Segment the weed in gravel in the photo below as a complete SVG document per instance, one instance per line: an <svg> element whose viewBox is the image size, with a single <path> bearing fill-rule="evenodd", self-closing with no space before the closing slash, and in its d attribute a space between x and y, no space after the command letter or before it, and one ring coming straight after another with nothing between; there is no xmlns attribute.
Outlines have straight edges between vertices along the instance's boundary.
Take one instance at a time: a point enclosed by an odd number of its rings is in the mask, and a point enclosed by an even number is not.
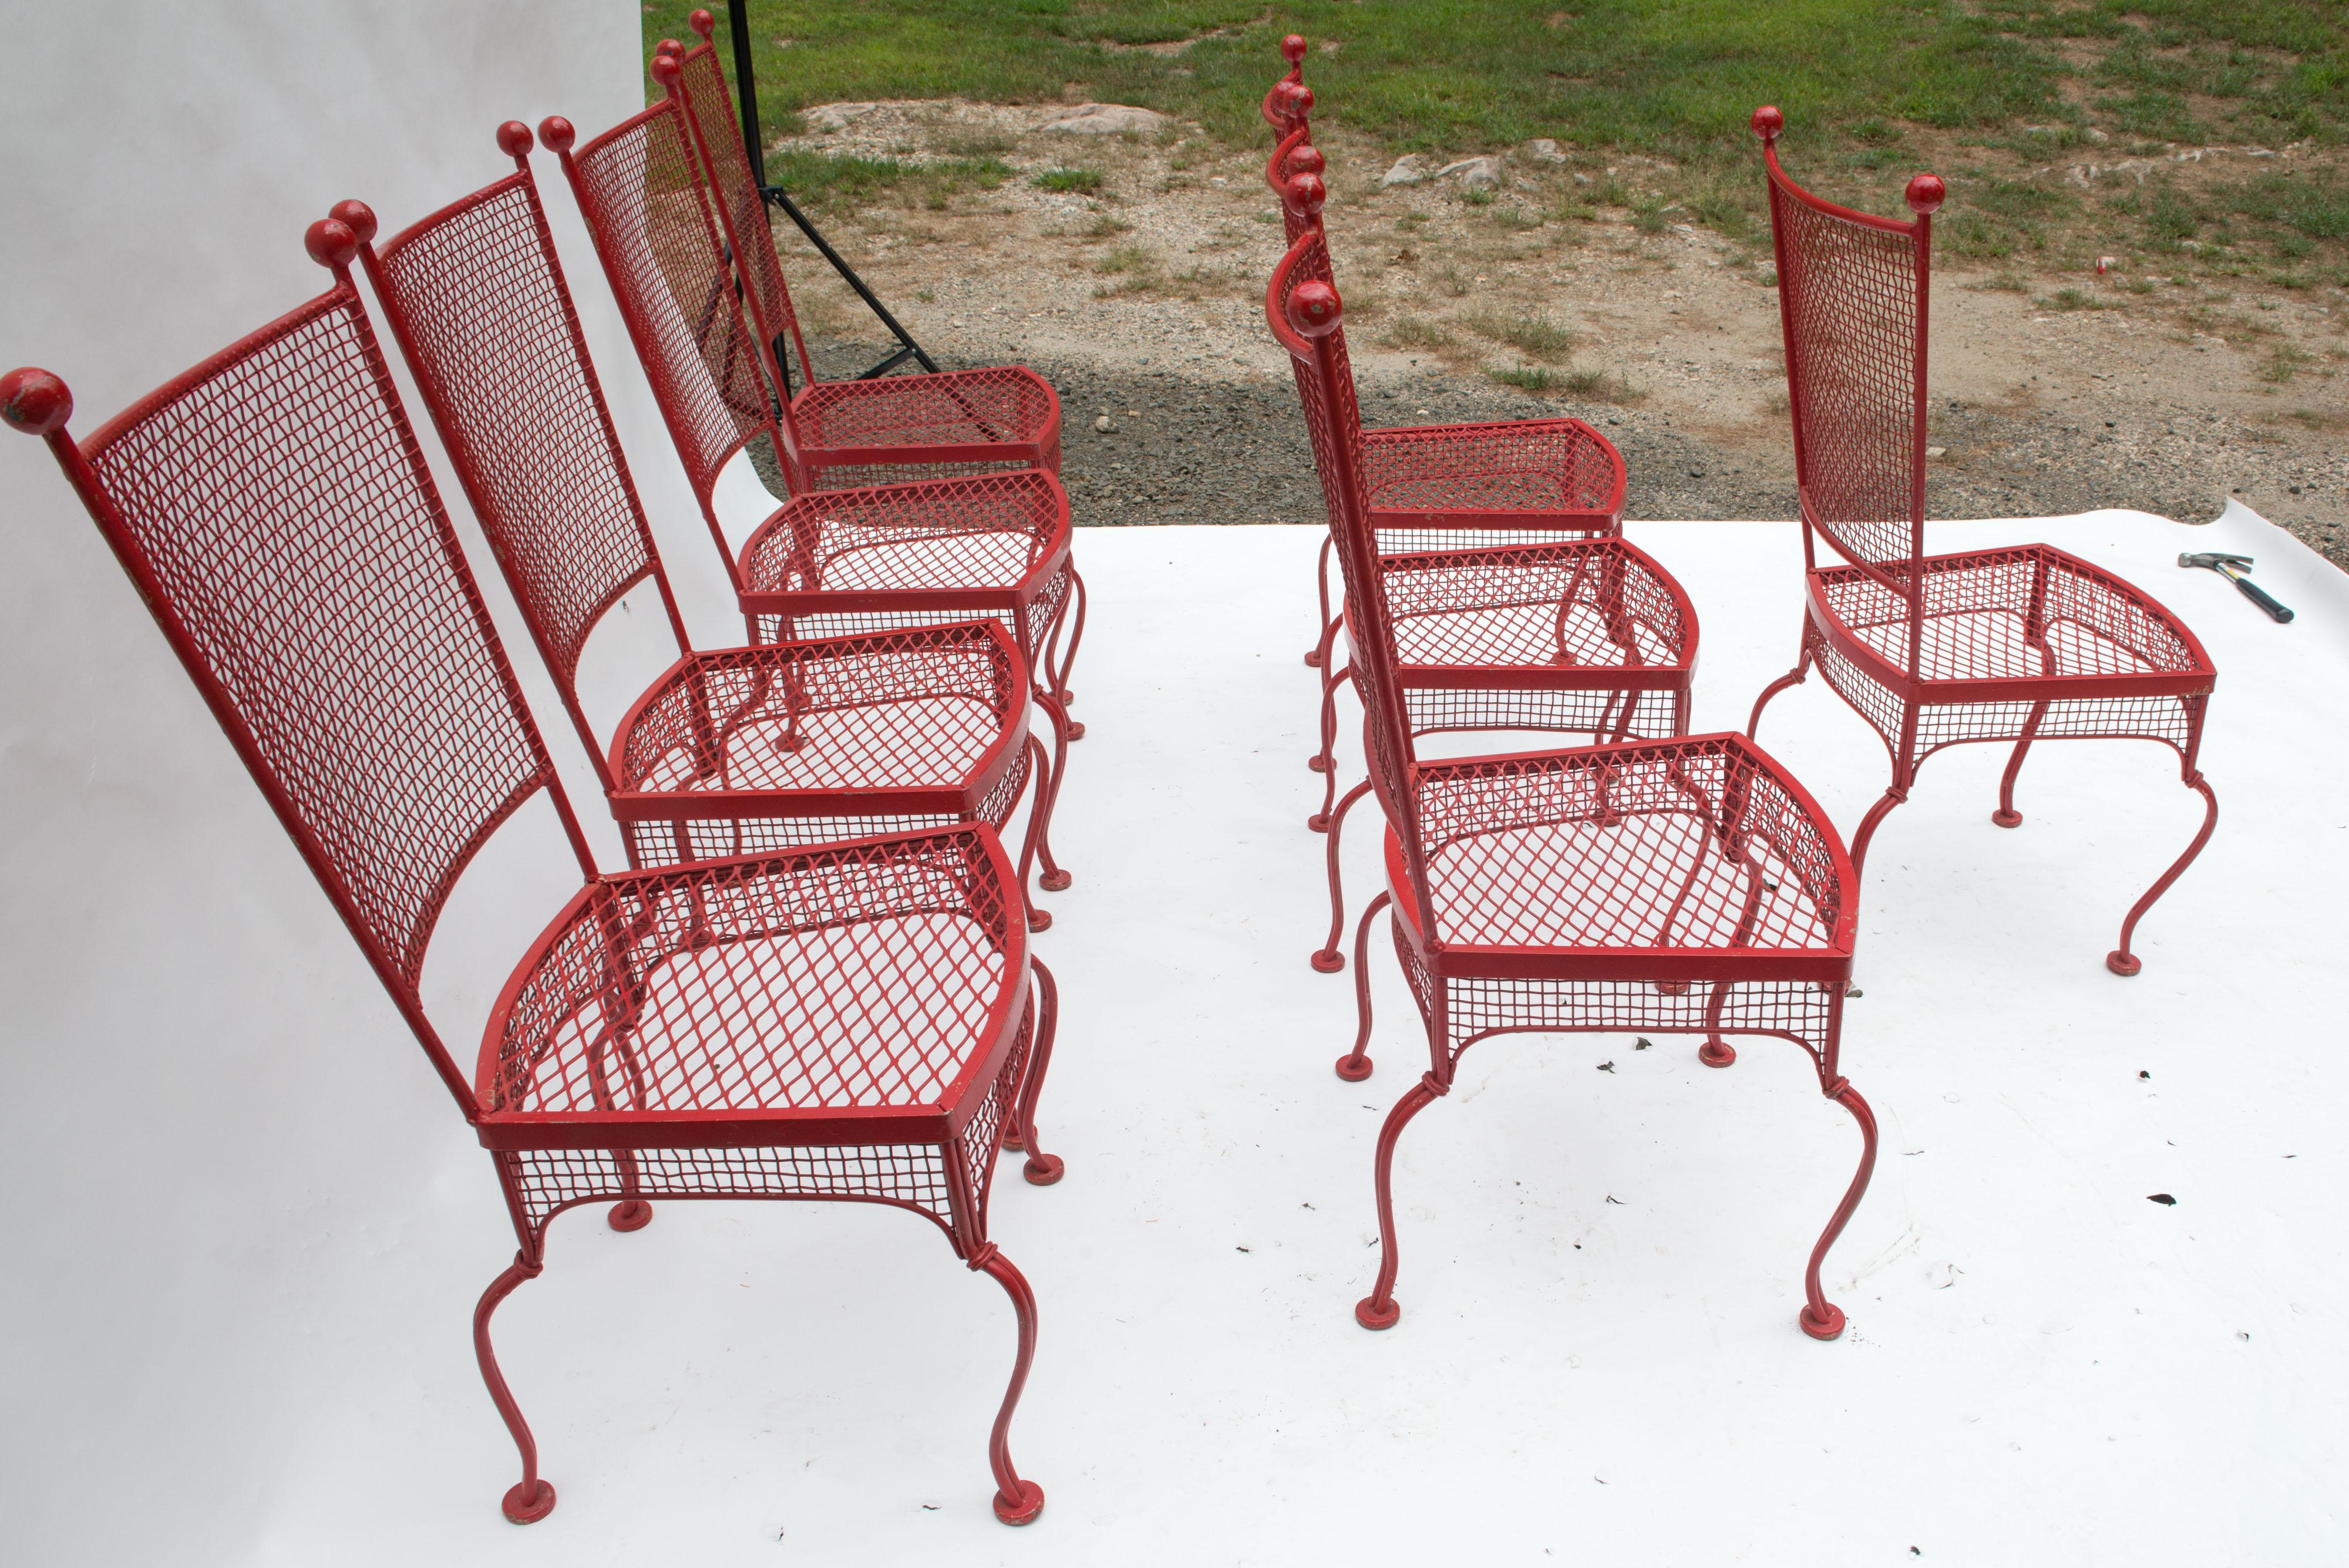
<svg viewBox="0 0 2349 1568"><path fill-rule="evenodd" d="M1573 331L1543 319L1505 316L1490 311L1479 311L1468 317L1467 325L1479 334L1518 349L1529 358L1552 364L1566 359L1571 352L1578 337Z"/></svg>
<svg viewBox="0 0 2349 1568"><path fill-rule="evenodd" d="M1102 254L1094 262L1094 270L1105 274L1114 274L1154 270L1156 264L1154 255L1147 247L1138 244L1130 244L1114 247Z"/></svg>
<svg viewBox="0 0 2349 1568"><path fill-rule="evenodd" d="M936 143L938 151L950 157L968 160L999 158L1016 149L1016 138L1007 134L985 131L958 133L943 138Z"/></svg>
<svg viewBox="0 0 2349 1568"><path fill-rule="evenodd" d="M917 290L915 296L918 302L926 304L935 302L935 292L931 289L926 287Z"/></svg>
<svg viewBox="0 0 2349 1568"><path fill-rule="evenodd" d="M1725 189L1717 188L1692 198L1690 206L1699 223L1731 239L1745 239L1755 234L1756 225L1744 201Z"/></svg>
<svg viewBox="0 0 2349 1568"><path fill-rule="evenodd" d="M1090 193L1100 190L1104 182L1104 176L1100 171L1085 168L1056 168L1040 171L1030 177L1030 185L1050 192Z"/></svg>
<svg viewBox="0 0 2349 1568"><path fill-rule="evenodd" d="M1573 369L1557 375L1557 386L1574 397L1616 404L1630 404L1640 400L1646 395L1633 387L1627 378L1619 374L1610 377L1604 369Z"/></svg>
<svg viewBox="0 0 2349 1568"><path fill-rule="evenodd" d="M1481 207L1492 205L1495 199L1494 193L1489 190L1475 188L1466 188L1460 192L1460 200L1466 205L1473 207Z"/></svg>
<svg viewBox="0 0 2349 1568"><path fill-rule="evenodd" d="M1108 212L1095 213L1081 232L1081 238L1090 241L1105 239L1132 230L1133 224Z"/></svg>
<svg viewBox="0 0 2349 1568"><path fill-rule="evenodd" d="M1506 232L1517 233L1528 232L1540 228L1545 221L1540 214L1521 206L1495 207L1490 217L1495 226Z"/></svg>
<svg viewBox="0 0 2349 1568"><path fill-rule="evenodd" d="M1447 263L1434 274L1434 281L1445 294L1454 298L1463 297L1469 293L1471 286L1468 277L1455 265Z"/></svg>
<svg viewBox="0 0 2349 1568"><path fill-rule="evenodd" d="M2311 362L2311 356L2288 340L2272 345L2259 371L2261 379L2274 385L2281 385L2291 381L2298 372Z"/></svg>
<svg viewBox="0 0 2349 1568"><path fill-rule="evenodd" d="M1488 369L1487 374L1492 380L1534 394L1546 394L1560 389L1567 378L1555 370L1540 367L1513 367L1500 369Z"/></svg>
<svg viewBox="0 0 2349 1568"><path fill-rule="evenodd" d="M1395 228L1406 233L1414 233L1431 221L1431 215L1427 212L1414 210L1406 213L1395 222Z"/></svg>
<svg viewBox="0 0 2349 1568"><path fill-rule="evenodd" d="M1441 324L1423 317L1405 316L1398 318L1388 329L1385 336L1388 346L1399 348L1437 349L1451 345L1454 340L1453 334Z"/></svg>
<svg viewBox="0 0 2349 1568"><path fill-rule="evenodd" d="M1663 233L1667 225L1666 213L1673 207L1660 195L1640 198L1631 207L1631 223L1636 232L1647 235L1658 235Z"/></svg>
<svg viewBox="0 0 2349 1568"><path fill-rule="evenodd" d="M2001 269L1966 286L1971 290L1979 292L2009 292L2026 295L2031 291L2028 280L2018 271L2011 267Z"/></svg>
<svg viewBox="0 0 2349 1568"><path fill-rule="evenodd" d="M2033 300L2038 308L2063 312L2108 310L2120 308L2118 302L2103 299L2085 290L2075 286L2067 286L2055 291L2052 296Z"/></svg>

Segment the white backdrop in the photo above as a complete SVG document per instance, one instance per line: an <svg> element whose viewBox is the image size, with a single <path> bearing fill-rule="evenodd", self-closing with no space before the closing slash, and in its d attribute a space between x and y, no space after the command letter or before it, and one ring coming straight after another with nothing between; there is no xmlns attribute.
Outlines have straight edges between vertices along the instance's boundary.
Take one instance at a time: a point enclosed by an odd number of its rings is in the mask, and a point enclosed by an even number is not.
<svg viewBox="0 0 2349 1568"><path fill-rule="evenodd" d="M363 1346L414 1342L422 1307L315 1261L320 1238L349 1231L343 1215L398 1212L420 1181L444 1199L430 1246L455 1245L491 1267L512 1244L481 1157L39 442L0 430L0 808L11 825L0 851L0 1185L11 1197L0 1247L0 1560L12 1563L246 1562L282 1500L256 1453L332 1442L344 1416L316 1397ZM327 285L302 247L305 226L347 195L368 201L388 232L508 171L493 127L562 112L589 134L642 105L638 8L624 0L405 0L390 5L293 0L0 1L0 367L37 363L67 379L84 433L150 387ZM670 518L694 515L554 163L538 165L586 320L650 501ZM463 1317L438 1303L434 1350L464 1355ZM359 1251L397 1253L419 1240L387 1228ZM521 639L513 641L533 697L548 691ZM689 613L712 604L711 587L688 574Z"/></svg>

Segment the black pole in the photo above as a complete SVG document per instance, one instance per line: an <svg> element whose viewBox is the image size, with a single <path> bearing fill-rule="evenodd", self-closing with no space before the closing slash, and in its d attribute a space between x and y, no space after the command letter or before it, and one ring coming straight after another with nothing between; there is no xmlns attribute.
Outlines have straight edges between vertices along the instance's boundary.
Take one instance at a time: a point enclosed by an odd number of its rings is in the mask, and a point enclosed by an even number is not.
<svg viewBox="0 0 2349 1568"><path fill-rule="evenodd" d="M763 162L763 151L745 0L730 0L728 9L744 144L755 185L762 188L767 184Z"/></svg>

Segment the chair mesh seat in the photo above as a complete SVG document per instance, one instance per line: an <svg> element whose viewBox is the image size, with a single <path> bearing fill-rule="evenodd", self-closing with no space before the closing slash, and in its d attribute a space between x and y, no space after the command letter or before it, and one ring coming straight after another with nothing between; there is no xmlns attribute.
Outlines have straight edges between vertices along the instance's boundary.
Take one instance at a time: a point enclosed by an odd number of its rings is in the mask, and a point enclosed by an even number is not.
<svg viewBox="0 0 2349 1568"><path fill-rule="evenodd" d="M2126 582L2047 546L2029 546L2007 550L1926 557L1924 618L1917 674L1926 682L2160 674L2209 674L2209 663L2163 610ZM1846 628L1896 668L1906 667L1908 607L1905 597L1857 568L1828 568L1817 574L1827 608ZM2044 640L2033 643L2031 618L2035 595L2040 605Z"/></svg>
<svg viewBox="0 0 2349 1568"><path fill-rule="evenodd" d="M802 389L792 401L807 445L821 449L1026 442L1036 443L1056 439L1058 404L1050 385L1026 367L1012 366L840 381L820 381Z"/></svg>
<svg viewBox="0 0 2349 1568"><path fill-rule="evenodd" d="M1844 897L1826 833L1774 767L1724 736L1601 750L1419 766L1416 794L1427 857L1433 937L1447 947L1642 950L1761 949L1838 953L1837 917ZM1399 902L1415 918L1399 840L1390 826L1387 855Z"/></svg>
<svg viewBox="0 0 2349 1568"><path fill-rule="evenodd" d="M512 1000L491 1023L479 1087L487 1119L551 1113L631 1115L718 1111L763 1113L937 1107L970 1087L959 1083L1003 1019L1019 950L1009 930L1017 896L1001 884L975 829L936 836L831 846L792 857L604 877L574 903L511 987Z"/></svg>
<svg viewBox="0 0 2349 1568"><path fill-rule="evenodd" d="M1026 584L1042 562L1066 546L1067 509L1048 476L1031 470L916 486L887 486L799 495L779 510L746 544L742 556L747 594L782 592L879 592L952 589L1012 592Z"/></svg>
<svg viewBox="0 0 2349 1568"><path fill-rule="evenodd" d="M1617 538L1549 546L1526 546L1392 558L1381 562L1401 665L1582 669L1687 665L1693 634L1680 592L1652 564Z"/></svg>
<svg viewBox="0 0 2349 1568"><path fill-rule="evenodd" d="M1591 528L1612 528L1625 492L1625 471L1619 454L1598 431L1578 420L1537 420L1443 426L1366 428L1361 432L1367 499L1374 513L1401 511L1592 513Z"/></svg>

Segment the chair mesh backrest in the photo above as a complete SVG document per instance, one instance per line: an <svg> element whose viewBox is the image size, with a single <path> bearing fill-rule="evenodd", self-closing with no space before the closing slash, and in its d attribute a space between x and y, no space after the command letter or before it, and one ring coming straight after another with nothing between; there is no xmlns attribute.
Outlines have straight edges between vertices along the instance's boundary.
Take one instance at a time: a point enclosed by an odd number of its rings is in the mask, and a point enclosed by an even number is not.
<svg viewBox="0 0 2349 1568"><path fill-rule="evenodd" d="M660 570L657 557L585 348L532 176L524 170L412 225L379 248L371 274L472 504L554 676L574 706L579 654L597 621L627 590Z"/></svg>
<svg viewBox="0 0 2349 1568"><path fill-rule="evenodd" d="M1913 560L1922 553L1924 337L1920 302L1927 278L1927 230L1920 224L1862 218L1831 210L1785 178L1772 154L1768 172L1798 474L1806 516L1847 560L1895 583L1906 583Z"/></svg>
<svg viewBox="0 0 2349 1568"><path fill-rule="evenodd" d="M181 621L249 736L260 770L317 843L313 866L356 913L367 940L414 995L434 922L462 867L498 825L542 785L559 792L547 754L519 696L355 292L347 281L200 367L108 425L83 449L128 540L161 591L156 609Z"/></svg>
<svg viewBox="0 0 2349 1568"><path fill-rule="evenodd" d="M1367 505L1356 391L1343 352L1342 328L1330 333L1304 353L1282 331L1290 297L1301 285L1329 281L1325 240L1318 222L1283 256L1268 291L1267 310L1296 366L1298 384L1342 574L1352 639L1351 668L1364 701L1366 742L1374 788L1412 857L1414 877L1423 877L1423 862L1410 776L1413 755L1393 638L1392 616Z"/></svg>
<svg viewBox="0 0 2349 1568"><path fill-rule="evenodd" d="M724 223L761 337L772 344L780 365L786 334L796 350L802 379L812 383L814 379L783 276L765 207L745 150L740 126L713 45L704 41L681 56L678 89L691 123L718 210Z"/></svg>
<svg viewBox="0 0 2349 1568"><path fill-rule="evenodd" d="M579 203L658 403L692 483L706 504L721 469L755 434L769 433L794 488L800 484L795 442L772 417L756 347L743 318L719 240L708 212L676 100L665 99L564 157Z"/></svg>

